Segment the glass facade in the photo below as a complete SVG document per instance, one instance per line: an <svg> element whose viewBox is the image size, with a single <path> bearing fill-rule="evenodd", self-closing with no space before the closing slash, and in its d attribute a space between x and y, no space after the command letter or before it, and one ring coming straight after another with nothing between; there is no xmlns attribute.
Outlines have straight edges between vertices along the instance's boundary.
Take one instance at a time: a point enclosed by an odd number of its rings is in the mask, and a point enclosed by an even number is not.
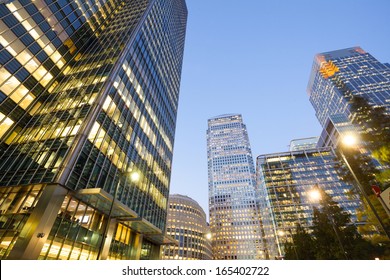
<svg viewBox="0 0 390 280"><path fill-rule="evenodd" d="M367 99L369 103L375 106L384 106L390 113L390 69L389 64L381 63L371 55L359 47L354 47L330 52L322 53L315 56L307 91L311 102L316 112L316 116L323 127L325 127L327 119L332 115L343 114L350 119L353 117L353 112L350 112L348 101L352 95L359 95Z"/></svg>
<svg viewBox="0 0 390 280"><path fill-rule="evenodd" d="M354 147L359 150L359 153L372 157L372 162L376 167L378 172L386 172L390 166L380 164L372 155L369 146L359 134L363 131L370 134L374 133L373 127L369 127L363 122L354 120L359 110L353 111L350 104L352 97L357 96L364 98L373 108L383 108L386 114L390 114L390 69L389 64L380 62L360 47L353 47L319 54L315 56L312 70L308 86L308 92L310 101L315 109L316 115L323 129L319 142L319 146L331 146L341 151L343 144L341 140L346 136L352 136L355 140ZM365 190L358 180L355 180L356 187L359 189L365 202L370 200L369 209L374 211L377 220L381 220L381 228L387 227L382 222L386 220L383 207L379 205L375 206L377 199L371 190ZM346 166L350 164L345 156L342 164ZM356 173L358 170L351 170Z"/></svg>
<svg viewBox="0 0 390 280"><path fill-rule="evenodd" d="M199 204L194 200L187 196L175 194L169 196L169 205L167 227L167 235L176 240L177 244L163 245L162 260L212 260L211 240L210 242L211 235L209 227L206 220L206 214Z"/></svg>
<svg viewBox="0 0 390 280"><path fill-rule="evenodd" d="M223 115L208 120L207 141L208 163L209 201L209 210L213 252L214 259L265 259L266 255L261 244L260 231L260 223L255 184L255 172L251 150L245 124L243 123L241 115Z"/></svg>
<svg viewBox="0 0 390 280"><path fill-rule="evenodd" d="M266 217L272 220L264 222L264 235L269 244L276 241L278 252L282 257L284 254L284 245L287 241L292 242L291 237L294 234L297 223L310 231L313 215L313 207L318 206L317 202L312 200L310 196L310 192L317 187L323 190L332 197L335 202L352 216L352 221L357 224L364 221L358 220L358 212L362 205L359 195L356 192L354 187L341 181L336 170L337 163L333 149L329 147L324 148L305 149L281 153L261 155L257 158L257 180L258 188L262 190L267 196L267 203L263 207L271 207L271 214L267 216L262 216L264 221Z"/></svg>
<svg viewBox="0 0 390 280"><path fill-rule="evenodd" d="M343 114L337 114L329 117L325 125L318 142L318 147L322 147L331 146L335 148L337 147L341 140L345 135L358 135L359 130L356 126L351 123L347 116Z"/></svg>
<svg viewBox="0 0 390 280"><path fill-rule="evenodd" d="M318 147L317 146L317 142L318 144L319 137L312 137L308 138L296 139L290 141L290 151L296 151L309 149Z"/></svg>
<svg viewBox="0 0 390 280"><path fill-rule="evenodd" d="M2 219L9 221L16 217L22 222L12 227L5 222L0 229L0 258L85 259L103 258L118 259L150 258L161 242L166 220L169 185L185 34L187 11L185 1L179 0L164 1L160 0L60 0L56 1L38 0L33 1L21 0L0 5L0 182ZM32 244L39 226L45 227L40 247L33 252L19 237L25 233ZM42 199L35 197L33 202L40 206L23 212L24 203L31 198L30 190L39 188ZM37 224L38 215L45 215L45 207L52 207L57 215L48 217L48 225ZM102 238L106 227L110 238ZM137 174L137 180L130 179L129 174ZM15 197L12 203L7 202L12 193ZM154 232L153 237L146 235L142 232ZM115 194L117 200L110 209ZM28 225L34 229L27 232Z"/></svg>

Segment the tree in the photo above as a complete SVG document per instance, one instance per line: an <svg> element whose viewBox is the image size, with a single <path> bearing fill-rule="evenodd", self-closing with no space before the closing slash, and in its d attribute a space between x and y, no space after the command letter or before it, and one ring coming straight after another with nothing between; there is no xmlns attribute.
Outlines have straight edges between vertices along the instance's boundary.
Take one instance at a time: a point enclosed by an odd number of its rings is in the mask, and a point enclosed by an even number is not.
<svg viewBox="0 0 390 280"><path fill-rule="evenodd" d="M344 148L340 147L336 152L336 162L338 162L335 167L341 179L345 182L347 182L353 185L357 185L355 179L346 165L345 165L340 152L342 151L351 168L354 172L357 178L364 189L365 193L369 195L373 193L371 189L371 184L375 181L376 177L379 172L371 157L367 154L361 154L357 147Z"/></svg>
<svg viewBox="0 0 390 280"><path fill-rule="evenodd" d="M390 166L390 143L389 143L377 149L372 152L373 157L377 159L382 165L383 166ZM376 175L376 181L379 182L382 187L383 190L387 189L390 185L390 168L384 168L382 171L377 174Z"/></svg>
<svg viewBox="0 0 390 280"><path fill-rule="evenodd" d="M379 185L383 191L390 186L390 115L387 115L385 107L373 107L365 98L355 95L349 94L346 95L349 99L351 111L354 112L352 121L359 129L362 147L351 147L347 148L340 145L338 148L337 158L340 163L337 167L338 172L342 180L356 186L357 182L348 169L342 162L341 152L342 152L361 185L364 193L362 195L367 197L374 209L369 206L367 201L363 200L363 207L361 210L366 215L360 215L363 221L380 226L374 214L373 210L377 213L383 225L385 231L390 232L390 218L374 194L371 188L372 184ZM363 234L366 229L363 227L359 227ZM384 237L377 240L387 240L388 238Z"/></svg>
<svg viewBox="0 0 390 280"><path fill-rule="evenodd" d="M327 194L323 191L319 190L321 197L318 207L314 207L313 214L313 223L310 233L299 225L297 225L295 233L292 236L292 242L285 243L285 259L323 259L327 260L348 259L373 259L376 257L384 258L385 251L388 246L381 246L375 245L363 238L357 230L356 226L352 223L350 214L345 211Z"/></svg>
<svg viewBox="0 0 390 280"><path fill-rule="evenodd" d="M384 145L377 149L373 151L373 156L379 160L382 164L390 164L390 143L389 143L385 145Z"/></svg>
<svg viewBox="0 0 390 280"><path fill-rule="evenodd" d="M319 190L321 194L321 198L319 206L314 208L313 226L312 227L317 259L373 259L378 256L379 252L378 247L363 238L357 230L356 226L352 223L350 214L343 210L328 194L321 190Z"/></svg>
<svg viewBox="0 0 390 280"><path fill-rule="evenodd" d="M355 94L350 100L351 111L355 113L353 120L353 123L360 127L362 139L365 143L365 145L369 150L373 151L379 149L384 146L388 147L390 140L390 115L386 114L386 109L383 107L375 107L369 104L369 102L364 98Z"/></svg>
<svg viewBox="0 0 390 280"><path fill-rule="evenodd" d="M350 98L351 111L355 113L352 122L360 128L360 135L365 147L368 151L367 155L363 155L355 151L354 156L359 162L360 166L365 165L371 167L367 170L356 167L355 173L360 174L361 182L376 180L383 190L390 186L390 115L386 113L386 109L383 107L373 107L365 98L355 95ZM372 168L373 163L372 158L376 159L377 163L381 164L381 168ZM372 190L366 190L368 194L372 194ZM368 188L371 184L367 184Z"/></svg>
<svg viewBox="0 0 390 280"><path fill-rule="evenodd" d="M298 223L295 230L295 234L291 235L292 241L285 244L285 258L290 260L295 259L306 260L310 260L315 259L315 255L313 239L311 235Z"/></svg>

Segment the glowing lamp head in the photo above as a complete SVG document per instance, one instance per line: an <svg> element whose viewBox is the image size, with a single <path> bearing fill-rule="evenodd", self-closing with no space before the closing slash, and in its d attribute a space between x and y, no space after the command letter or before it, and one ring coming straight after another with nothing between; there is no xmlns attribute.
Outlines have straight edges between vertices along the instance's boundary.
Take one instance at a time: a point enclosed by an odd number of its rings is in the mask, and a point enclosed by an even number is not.
<svg viewBox="0 0 390 280"><path fill-rule="evenodd" d="M140 178L140 174L138 172L134 172L130 174L130 178L132 182L138 182Z"/></svg>
<svg viewBox="0 0 390 280"><path fill-rule="evenodd" d="M321 198L321 194L319 190L318 189L314 189L309 192L309 196L312 201L319 201Z"/></svg>
<svg viewBox="0 0 390 280"><path fill-rule="evenodd" d="M355 145L357 144L357 140L356 136L349 134L344 136L343 135L342 141L343 145L350 147Z"/></svg>

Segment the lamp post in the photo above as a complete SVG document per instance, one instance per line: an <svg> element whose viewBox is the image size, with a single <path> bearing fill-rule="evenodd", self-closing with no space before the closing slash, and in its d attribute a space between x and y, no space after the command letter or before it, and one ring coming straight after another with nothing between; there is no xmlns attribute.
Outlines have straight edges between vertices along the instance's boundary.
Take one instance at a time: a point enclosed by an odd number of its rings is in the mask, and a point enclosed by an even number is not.
<svg viewBox="0 0 390 280"><path fill-rule="evenodd" d="M332 226L334 233L335 231L336 238L342 251L344 255L346 260L348 260L348 257L340 237L338 229L335 224L332 214L329 214L326 210L326 216L327 218L330 222ZM322 195L319 189L318 190L318 186L317 186L309 192L309 194L312 200L315 201L319 201L322 199Z"/></svg>
<svg viewBox="0 0 390 280"><path fill-rule="evenodd" d="M120 177L123 176L125 177L130 176L130 180L133 182L138 182L140 178L140 174L137 172L127 172L121 173L120 171L120 175L118 181L118 182L115 187L112 201L110 205L109 213L108 214L107 221L104 226L102 240L101 240L97 256L97 260L101 260L102 254L107 237L108 232L109 228L109 224L112 217L112 214L115 202L120 184Z"/></svg>
<svg viewBox="0 0 390 280"><path fill-rule="evenodd" d="M370 208L374 214L374 215L387 237L390 239L390 234L386 230L386 229L375 208L372 204L369 198L360 182L355 173L351 167L343 151L342 146L339 150L342 159L347 168L355 181L359 191L363 196ZM342 141L343 146L351 147L357 144L357 140L355 136L349 134L343 137L341 143Z"/></svg>

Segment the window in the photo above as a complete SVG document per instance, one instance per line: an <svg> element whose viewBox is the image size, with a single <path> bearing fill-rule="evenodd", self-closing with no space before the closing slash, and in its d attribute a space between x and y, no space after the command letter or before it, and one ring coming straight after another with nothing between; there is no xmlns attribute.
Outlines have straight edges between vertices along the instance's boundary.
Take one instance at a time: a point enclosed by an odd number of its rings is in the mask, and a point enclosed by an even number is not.
<svg viewBox="0 0 390 280"><path fill-rule="evenodd" d="M0 112L0 137L2 137L8 130L12 125L15 122L13 121Z"/></svg>

